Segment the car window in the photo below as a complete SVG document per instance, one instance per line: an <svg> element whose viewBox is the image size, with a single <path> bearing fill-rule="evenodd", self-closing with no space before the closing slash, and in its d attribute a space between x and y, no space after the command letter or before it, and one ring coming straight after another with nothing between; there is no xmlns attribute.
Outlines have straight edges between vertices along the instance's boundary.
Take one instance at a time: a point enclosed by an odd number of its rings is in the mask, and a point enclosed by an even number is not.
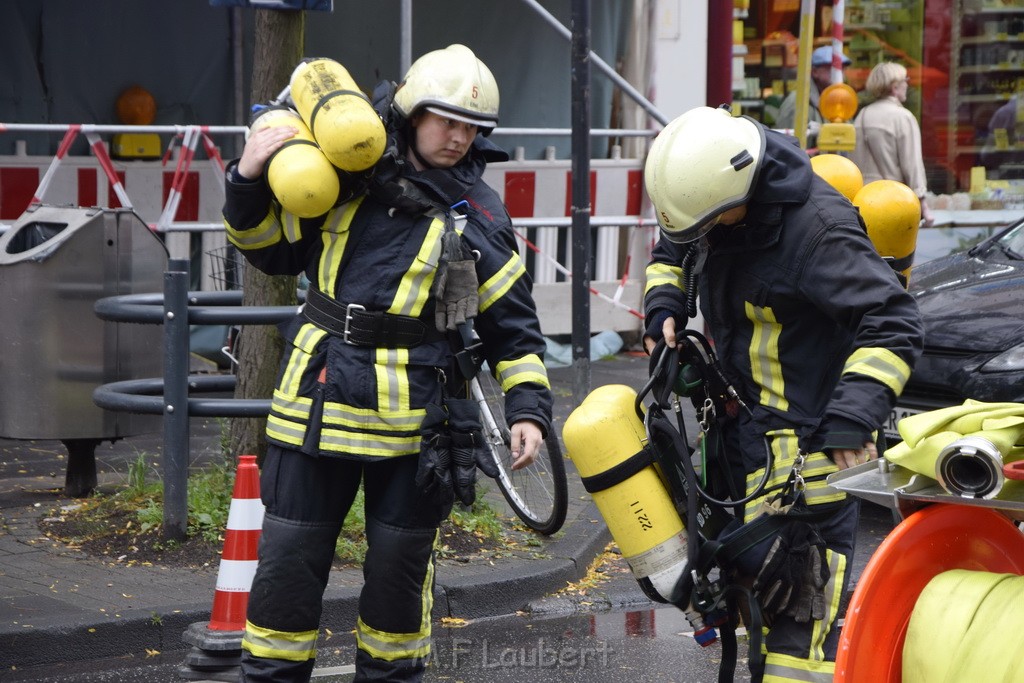
<svg viewBox="0 0 1024 683"><path fill-rule="evenodd" d="M1004 252L1008 256L1018 259L1024 259L1024 222L1014 229L1007 233L999 240Z"/></svg>

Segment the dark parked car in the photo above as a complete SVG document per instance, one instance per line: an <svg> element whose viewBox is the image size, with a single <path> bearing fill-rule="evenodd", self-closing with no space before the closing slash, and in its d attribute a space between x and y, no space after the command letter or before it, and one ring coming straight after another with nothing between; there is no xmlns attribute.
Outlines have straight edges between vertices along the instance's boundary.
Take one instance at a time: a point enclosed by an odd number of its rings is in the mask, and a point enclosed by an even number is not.
<svg viewBox="0 0 1024 683"><path fill-rule="evenodd" d="M1024 402L1024 223L1022 219L968 250L935 259L913 268L909 287L920 305L925 325L924 351L886 427L890 440L899 440L895 422L908 415L962 403L968 398L989 402Z"/></svg>

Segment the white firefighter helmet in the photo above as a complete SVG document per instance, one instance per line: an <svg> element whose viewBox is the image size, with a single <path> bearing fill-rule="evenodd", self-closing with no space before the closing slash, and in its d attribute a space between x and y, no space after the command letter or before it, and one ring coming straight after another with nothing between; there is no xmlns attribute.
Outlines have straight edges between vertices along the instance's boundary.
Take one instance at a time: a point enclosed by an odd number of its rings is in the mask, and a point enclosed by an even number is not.
<svg viewBox="0 0 1024 683"><path fill-rule="evenodd" d="M477 58L470 48L460 44L452 44L445 48L426 53L413 63L394 97L394 107L406 118L411 117L421 107L446 117L478 126L486 134L498 124L499 93L496 81L487 66Z"/></svg>
<svg viewBox="0 0 1024 683"><path fill-rule="evenodd" d="M688 111L669 123L656 138L648 154L645 166L645 188L654 206L662 234L671 241L682 243L694 241L708 232L722 213L747 202L752 195L765 150L765 136L761 126L747 117L733 117L727 110L699 107Z"/></svg>

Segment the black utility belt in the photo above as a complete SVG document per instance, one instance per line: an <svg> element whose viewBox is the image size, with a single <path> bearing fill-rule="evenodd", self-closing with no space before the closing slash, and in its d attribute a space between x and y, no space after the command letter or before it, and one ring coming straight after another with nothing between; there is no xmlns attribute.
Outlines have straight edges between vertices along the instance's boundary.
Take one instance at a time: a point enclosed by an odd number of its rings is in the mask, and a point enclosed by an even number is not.
<svg viewBox="0 0 1024 683"><path fill-rule="evenodd" d="M351 345L362 347L385 348L410 348L426 343L445 339L444 335L418 318L377 311L367 311L363 305L353 303L345 304L329 298L311 287L307 292L302 312L305 319Z"/></svg>

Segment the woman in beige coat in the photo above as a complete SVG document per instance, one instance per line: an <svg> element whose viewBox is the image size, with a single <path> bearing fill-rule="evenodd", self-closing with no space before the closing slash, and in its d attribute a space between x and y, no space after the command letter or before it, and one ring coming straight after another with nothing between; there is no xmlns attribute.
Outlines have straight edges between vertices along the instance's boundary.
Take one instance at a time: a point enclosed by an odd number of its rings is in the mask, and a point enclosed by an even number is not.
<svg viewBox="0 0 1024 683"><path fill-rule="evenodd" d="M927 186L922 154L920 127L914 115L903 106L909 85L909 77L905 67L892 61L875 65L866 81L866 90L876 99L860 111L854 121L857 144L850 156L861 170L865 183L881 179L896 180L909 186L921 200L922 218L926 227L933 223L933 217L925 201Z"/></svg>

